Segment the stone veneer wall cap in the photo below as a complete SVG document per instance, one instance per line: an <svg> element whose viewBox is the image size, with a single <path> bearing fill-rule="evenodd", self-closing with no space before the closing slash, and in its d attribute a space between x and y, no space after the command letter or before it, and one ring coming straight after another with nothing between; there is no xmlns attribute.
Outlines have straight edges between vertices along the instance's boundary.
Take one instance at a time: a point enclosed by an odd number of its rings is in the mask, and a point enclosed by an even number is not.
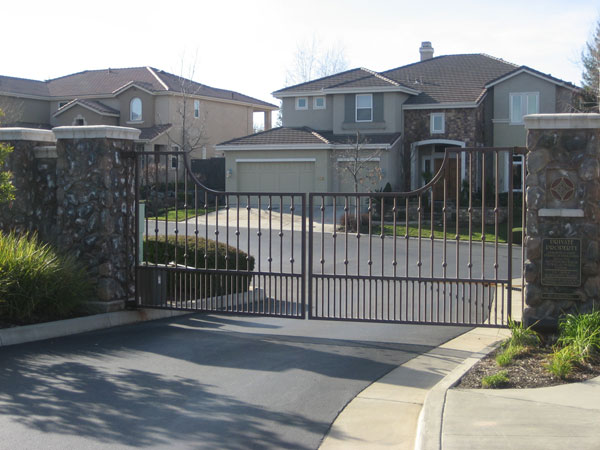
<svg viewBox="0 0 600 450"><path fill-rule="evenodd" d="M23 141L46 142L54 143L56 139L52 131L32 128L10 127L0 128L0 141Z"/></svg>
<svg viewBox="0 0 600 450"><path fill-rule="evenodd" d="M134 128L114 126L96 125L91 126L62 126L53 128L52 131L56 137L56 139L85 139L104 138L113 139L138 140L141 130Z"/></svg>
<svg viewBox="0 0 600 450"><path fill-rule="evenodd" d="M570 114L537 114L527 115L524 117L525 129L596 129L600 128L600 114L594 113L590 113L586 114L582 113L574 113Z"/></svg>

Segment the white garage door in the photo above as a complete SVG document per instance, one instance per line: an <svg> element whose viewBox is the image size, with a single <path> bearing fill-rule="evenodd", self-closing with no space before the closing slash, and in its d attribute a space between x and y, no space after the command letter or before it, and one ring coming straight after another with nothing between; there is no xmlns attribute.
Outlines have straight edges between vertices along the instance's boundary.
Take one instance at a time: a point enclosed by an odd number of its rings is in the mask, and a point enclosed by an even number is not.
<svg viewBox="0 0 600 450"><path fill-rule="evenodd" d="M238 190L246 192L273 192L306 193L315 190L315 161L297 162L245 162L237 161L238 175Z"/></svg>

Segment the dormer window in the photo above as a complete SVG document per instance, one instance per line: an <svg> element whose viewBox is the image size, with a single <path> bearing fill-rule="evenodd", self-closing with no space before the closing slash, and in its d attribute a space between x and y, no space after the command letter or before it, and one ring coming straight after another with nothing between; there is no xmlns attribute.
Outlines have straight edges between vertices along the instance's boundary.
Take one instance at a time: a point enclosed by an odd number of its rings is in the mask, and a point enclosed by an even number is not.
<svg viewBox="0 0 600 450"><path fill-rule="evenodd" d="M431 113L430 126L431 134L441 134L445 132L445 113Z"/></svg>
<svg viewBox="0 0 600 450"><path fill-rule="evenodd" d="M305 97L298 97L300 98L296 98L296 110L307 110L308 108L308 99Z"/></svg>
<svg viewBox="0 0 600 450"><path fill-rule="evenodd" d="M141 122L142 120L142 100L136 97L131 100L130 105L130 121L133 122Z"/></svg>
<svg viewBox="0 0 600 450"><path fill-rule="evenodd" d="M356 122L372 122L373 118L373 99L372 94L356 94L356 116L355 118Z"/></svg>
<svg viewBox="0 0 600 450"><path fill-rule="evenodd" d="M324 96L319 96L321 97L314 97L313 100L313 109L317 110L320 109L325 109L326 107L326 100Z"/></svg>

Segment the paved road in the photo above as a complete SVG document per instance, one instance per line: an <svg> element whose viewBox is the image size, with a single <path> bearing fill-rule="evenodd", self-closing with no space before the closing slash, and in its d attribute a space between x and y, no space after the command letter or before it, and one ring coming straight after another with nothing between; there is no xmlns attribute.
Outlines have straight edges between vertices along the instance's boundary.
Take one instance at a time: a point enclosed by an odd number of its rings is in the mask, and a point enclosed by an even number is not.
<svg viewBox="0 0 600 450"><path fill-rule="evenodd" d="M339 411L361 390L400 364L463 332L463 328L380 324L339 323L270 318L224 317L196 314L69 337L0 349L0 448L88 449L105 448L316 448Z"/></svg>

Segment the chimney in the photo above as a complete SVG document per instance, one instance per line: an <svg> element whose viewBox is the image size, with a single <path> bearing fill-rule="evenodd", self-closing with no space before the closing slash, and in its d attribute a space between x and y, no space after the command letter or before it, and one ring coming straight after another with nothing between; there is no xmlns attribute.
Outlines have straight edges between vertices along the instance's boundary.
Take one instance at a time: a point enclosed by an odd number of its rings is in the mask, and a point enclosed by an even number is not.
<svg viewBox="0 0 600 450"><path fill-rule="evenodd" d="M425 41L421 43L421 46L419 50L420 52L420 60L423 61L433 58L433 56L434 50L430 41Z"/></svg>

